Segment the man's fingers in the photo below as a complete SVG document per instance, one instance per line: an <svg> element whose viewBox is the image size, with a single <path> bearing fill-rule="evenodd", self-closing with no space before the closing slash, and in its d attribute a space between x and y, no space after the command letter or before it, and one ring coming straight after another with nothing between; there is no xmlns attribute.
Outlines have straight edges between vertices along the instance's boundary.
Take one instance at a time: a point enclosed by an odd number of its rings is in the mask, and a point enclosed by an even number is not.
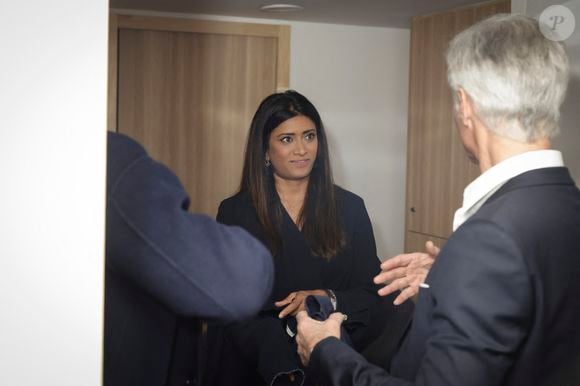
<svg viewBox="0 0 580 386"><path fill-rule="evenodd" d="M395 305L399 305L411 298L418 293L418 287L414 286L409 286L401 291L401 292L394 301L393 304Z"/></svg>
<svg viewBox="0 0 580 386"><path fill-rule="evenodd" d="M331 335L340 338L341 332L341 327L342 323L346 320L346 315L339 312L334 312L336 313L332 313L324 323L327 325L328 331L333 331Z"/></svg>
<svg viewBox="0 0 580 386"><path fill-rule="evenodd" d="M339 324L339 327L345 320L345 315L339 312L335 312L330 315L328 319L329 321L333 321Z"/></svg>
<svg viewBox="0 0 580 386"><path fill-rule="evenodd" d="M382 270L390 270L397 267L406 266L412 258L411 254L401 254L396 256L395 256L386 260L382 262L380 266Z"/></svg>
<svg viewBox="0 0 580 386"><path fill-rule="evenodd" d="M383 288L379 289L378 294L381 296L386 296L398 290L400 290L410 285L408 278L404 277L393 281L389 284Z"/></svg>
<svg viewBox="0 0 580 386"><path fill-rule="evenodd" d="M426 251L431 257L435 257L439 254L440 250L432 241L427 241L425 245L426 249Z"/></svg>
<svg viewBox="0 0 580 386"><path fill-rule="evenodd" d="M395 285L392 283L390 283L390 284L378 290L378 294L381 296L386 296L398 290L399 288Z"/></svg>
<svg viewBox="0 0 580 386"><path fill-rule="evenodd" d="M380 273L376 276L373 279L376 284L380 284L396 279L400 278L405 277L406 273L406 268L401 267L399 268L392 269L388 271L384 271Z"/></svg>
<svg viewBox="0 0 580 386"><path fill-rule="evenodd" d="M401 259L401 255L396 255L398 256L392 257L384 261L380 264L380 268L383 270L389 270L399 266L401 263L400 264Z"/></svg>

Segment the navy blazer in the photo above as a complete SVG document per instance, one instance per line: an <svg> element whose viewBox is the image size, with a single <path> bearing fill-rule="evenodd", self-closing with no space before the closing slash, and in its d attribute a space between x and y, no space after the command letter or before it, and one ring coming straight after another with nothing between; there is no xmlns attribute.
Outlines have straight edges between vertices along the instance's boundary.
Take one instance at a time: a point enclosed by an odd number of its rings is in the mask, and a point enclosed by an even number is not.
<svg viewBox="0 0 580 386"><path fill-rule="evenodd" d="M391 367L392 375L367 363L356 353L332 337L321 342L313 350L310 366L326 384L341 385L515 386L534 385L579 385L580 378L580 193L565 167L531 170L510 180L489 199L475 215L458 228L445 245L426 279L431 288L420 290L413 323L401 348Z"/></svg>
<svg viewBox="0 0 580 386"><path fill-rule="evenodd" d="M378 287L371 280L380 270L372 227L363 199L352 193L336 186L337 211L346 241L345 246L329 261L315 255L304 235L283 208L277 193L273 190L273 203L282 211L279 227L283 247L274 258L275 276L272 296L258 317L248 322L228 326L222 352L214 352L214 357L220 357L209 368L206 383L214 385L227 384L239 385L254 384L254 380L240 379L245 371L253 377L256 369L263 380L269 384L280 375L300 368L294 340L289 339L286 329L286 322L281 322L277 316L281 309L274 306L274 302L286 298L290 292L301 290L330 289L336 293L338 311L348 314L348 322L344 325L355 347L359 350L366 346L371 337L371 319L380 299L377 293ZM221 202L217 218L222 223L241 226L267 245L267 241L248 192L242 192ZM210 335L220 336L220 328L210 328ZM212 345L216 347L221 338L216 338Z"/></svg>
<svg viewBox="0 0 580 386"><path fill-rule="evenodd" d="M357 326L351 332L358 347L363 345L365 328L370 322L371 311L376 305L379 299L377 292L379 287L371 280L380 270L380 262L377 257L376 246L373 230L363 199L355 194L335 185L335 194L339 219L347 242L341 251L328 262L313 253L303 233L297 227L279 202L277 193L273 199L277 201L282 213L280 228L282 243L281 251L274 257L275 273L274 286L271 298L263 311L275 310L276 315L280 310L273 303L287 297L290 292L302 290L329 289L334 291L338 301L337 310L348 315L349 326ZM217 218L220 223L240 226L266 245L267 241L259 223L257 215L248 193L244 192L224 200L220 205Z"/></svg>
<svg viewBox="0 0 580 386"><path fill-rule="evenodd" d="M219 224L207 216L188 213L188 196L177 178L169 169L151 159L140 145L126 136L109 132L108 145L106 248L105 340L104 345L104 385L111 386L152 385L158 386L167 385L180 321L185 318L198 317L234 320L250 317L260 309L271 292L273 281L273 263L270 255L263 245L241 228Z"/></svg>

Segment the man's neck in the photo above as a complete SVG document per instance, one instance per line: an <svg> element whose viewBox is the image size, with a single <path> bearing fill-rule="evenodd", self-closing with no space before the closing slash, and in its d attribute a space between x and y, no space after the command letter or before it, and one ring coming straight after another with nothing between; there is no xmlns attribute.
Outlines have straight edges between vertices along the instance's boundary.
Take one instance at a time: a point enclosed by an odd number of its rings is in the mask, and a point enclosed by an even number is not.
<svg viewBox="0 0 580 386"><path fill-rule="evenodd" d="M501 162L507 159L527 152L539 150L547 150L551 148L551 143L549 138L541 138L532 142L521 142L496 134L485 128L482 129L487 131L478 136L478 144L479 152L478 157L480 170L482 173Z"/></svg>

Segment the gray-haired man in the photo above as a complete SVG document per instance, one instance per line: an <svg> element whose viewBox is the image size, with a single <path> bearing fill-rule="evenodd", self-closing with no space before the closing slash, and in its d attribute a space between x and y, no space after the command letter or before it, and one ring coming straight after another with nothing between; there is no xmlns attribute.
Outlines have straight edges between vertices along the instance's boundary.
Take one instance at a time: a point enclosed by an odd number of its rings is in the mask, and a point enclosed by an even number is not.
<svg viewBox="0 0 580 386"><path fill-rule="evenodd" d="M449 82L455 97L457 127L469 157L479 164L482 174L465 189L463 207L456 212L454 223L455 231L439 254L426 279L428 287L420 290L413 323L392 365L392 374L367 363L363 358L336 339L342 318L337 314L324 323L313 321L303 314L298 315L299 354L323 384L465 386L571 385L580 379L580 283L577 278L580 273L580 193L563 164L561 153L550 149L550 139L558 130L559 108L563 100L568 80L568 61L562 45L544 38L536 20L520 15L498 15L477 24L460 34L452 41L447 57Z"/></svg>

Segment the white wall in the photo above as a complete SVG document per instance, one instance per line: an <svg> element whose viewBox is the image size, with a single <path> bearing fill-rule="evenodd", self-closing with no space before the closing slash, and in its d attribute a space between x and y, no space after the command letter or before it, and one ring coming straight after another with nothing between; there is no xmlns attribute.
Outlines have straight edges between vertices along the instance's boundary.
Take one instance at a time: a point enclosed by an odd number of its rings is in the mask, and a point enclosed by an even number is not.
<svg viewBox="0 0 580 386"><path fill-rule="evenodd" d="M526 12L526 6L527 0L511 0L511 12L514 13L518 13L525 14Z"/></svg>
<svg viewBox="0 0 580 386"><path fill-rule="evenodd" d="M108 9L107 0L57 0L0 2L0 46L2 50L0 69L0 174L2 183L0 201L0 385L11 386L43 385L70 386L101 384L103 297L105 188L106 50Z"/></svg>
<svg viewBox="0 0 580 386"><path fill-rule="evenodd" d="M561 134L553 140L554 148L562 151L566 166L569 168L577 186L580 186L580 111L577 106L580 106L580 1L576 0L561 1L545 0L512 0L512 7L515 12L525 13L534 17L539 17L543 10L552 5L564 5L574 14L576 27L572 35L563 42L566 48L570 61L570 81L566 98L561 109L561 118L560 122L561 130Z"/></svg>
<svg viewBox="0 0 580 386"><path fill-rule="evenodd" d="M364 198L373 225L379 256L383 259L402 252L404 248L404 219L406 168L407 112L408 99L410 30L406 29L396 29L325 24L203 15L194 15L128 10L114 10L119 13L156 16L197 18L213 20L291 25L290 87L304 94L314 103L321 115L327 129L336 183Z"/></svg>
<svg viewBox="0 0 580 386"><path fill-rule="evenodd" d="M404 247L404 223L409 67L410 31L405 29L374 28L310 23L292 23L292 32L290 74L290 85L307 96L317 107L325 124L331 148L335 179L338 184L364 198L374 229L379 256L383 259L402 252Z"/></svg>

